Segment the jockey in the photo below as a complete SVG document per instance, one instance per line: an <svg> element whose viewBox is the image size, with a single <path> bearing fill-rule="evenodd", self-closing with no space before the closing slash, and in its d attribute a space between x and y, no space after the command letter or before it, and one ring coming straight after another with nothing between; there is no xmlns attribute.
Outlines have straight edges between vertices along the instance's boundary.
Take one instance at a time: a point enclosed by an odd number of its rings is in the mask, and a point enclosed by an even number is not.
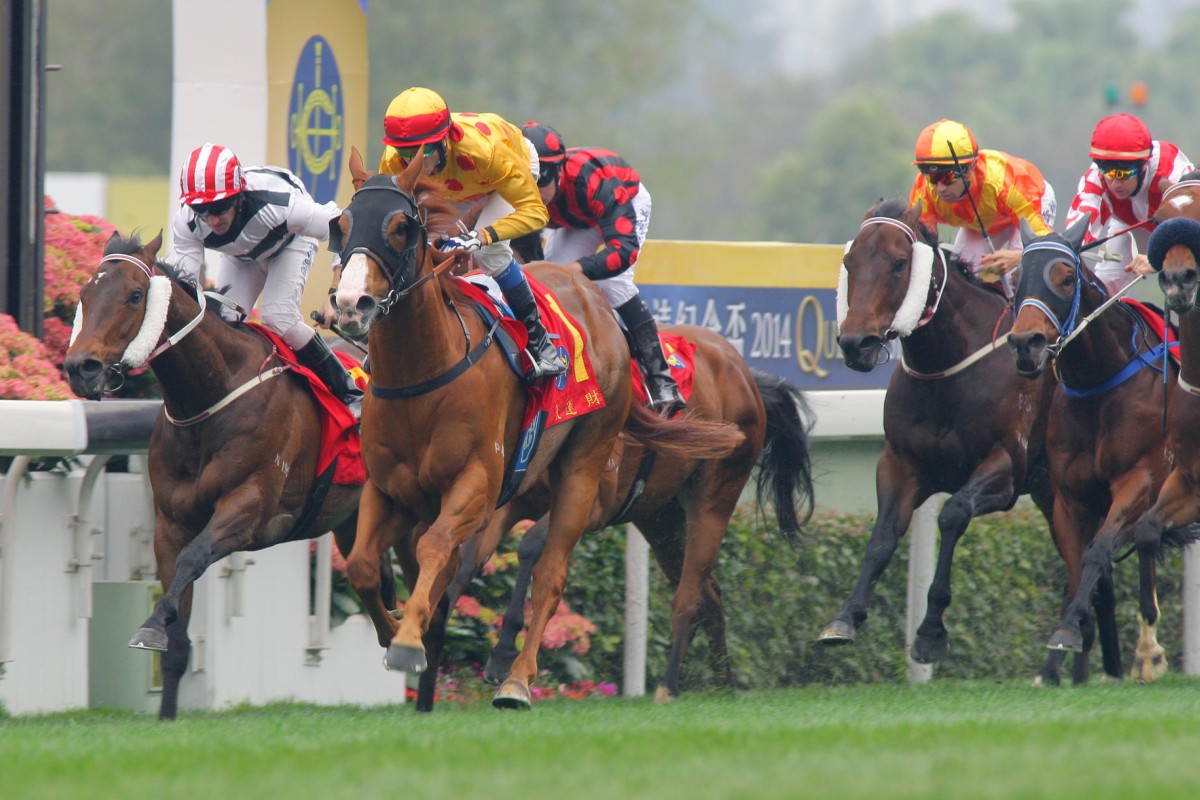
<svg viewBox="0 0 1200 800"><path fill-rule="evenodd" d="M327 239L329 222L341 213L335 203L317 204L294 173L279 167L243 167L229 148L209 143L191 152L180 174L181 208L172 221L172 247L180 270L198 280L208 249L219 253L213 284L229 287L225 294L242 309L251 309L261 294L260 312L264 326L280 336L294 351L300 361L314 373L359 417L363 395L343 365L316 331L302 319L300 305L307 275L320 240Z"/></svg>
<svg viewBox="0 0 1200 800"><path fill-rule="evenodd" d="M564 374L567 368L543 326L532 292L518 262L513 257L510 240L543 228L549 218L535 182L536 154L516 126L492 113L451 113L442 97L428 88L413 87L397 95L388 106L384 121L384 149L379 172L398 175L424 146L422 175L435 181L442 196L454 202L466 202L487 196L475 230L446 239L442 247L471 251L475 264L496 280L506 300L529 333L528 351L533 365L527 378L532 380Z"/></svg>
<svg viewBox="0 0 1200 800"><path fill-rule="evenodd" d="M1006 294L1011 295L1014 278L1008 274L1020 264L1021 250L1019 220L1024 218L1038 236L1052 232L1056 211L1056 201L1052 187L1032 163L997 150L980 150L971 131L959 122L943 119L926 127L917 139L914 163L919 171L910 193L910 204L923 203L921 221L932 226L940 223L959 228L954 245L975 276L994 280L1003 275ZM988 232L985 239L981 227Z"/></svg>
<svg viewBox="0 0 1200 800"><path fill-rule="evenodd" d="M634 268L647 233L652 199L634 168L618 155L605 149L579 147L567 149L559 133L551 126L530 122L523 127L524 136L533 143L539 157L540 171L537 182L550 217L544 248L546 260L568 264L593 281L624 322L633 344L633 351L645 374L651 407L658 411L680 409L686 405L662 349L655 320L634 283Z"/></svg>
<svg viewBox="0 0 1200 800"><path fill-rule="evenodd" d="M1093 162L1079 181L1077 193L1068 211L1066 222L1068 227L1086 216L1091 223L1083 240L1085 244L1153 219L1165 191L1194 168L1190 160L1172 143L1152 139L1148 128L1138 117L1122 113L1102 118L1093 131L1089 155ZM1139 251L1145 250L1153 223L1130 232L1134 242L1125 237L1112 240L1107 246L1117 257L1097 264L1093 269L1111 292L1119 291L1138 276L1153 272L1146 256L1140 252L1134 257L1132 245L1136 244Z"/></svg>

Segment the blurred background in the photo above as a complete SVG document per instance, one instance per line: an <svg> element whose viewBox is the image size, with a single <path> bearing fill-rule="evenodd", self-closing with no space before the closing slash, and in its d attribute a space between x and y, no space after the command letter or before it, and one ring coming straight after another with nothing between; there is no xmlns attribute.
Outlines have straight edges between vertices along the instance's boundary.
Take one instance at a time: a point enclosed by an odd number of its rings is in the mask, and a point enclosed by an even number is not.
<svg viewBox="0 0 1200 800"><path fill-rule="evenodd" d="M1200 157L1195 75L1200 74L1200 53L1191 38L1200 26L1200 3L1189 0L824 0L744 0L735 7L723 0L505 0L457 0L434 3L369 0L370 139L355 143L373 165L382 150L376 134L390 98L412 84L439 90L454 111L494 111L517 123L536 120L556 126L570 145L596 145L622 153L641 173L655 200L651 238L748 241L839 242L851 237L870 202L884 196L906 196L912 180L911 151L920 128L943 116L971 126L980 145L1033 160L1057 189L1060 221L1087 163L1088 140L1099 117L1126 110L1144 117L1155 137L1176 142L1193 159ZM47 61L63 67L47 78L47 171L174 178L179 166L169 163L172 76L171 5L157 0L92 0L48 3ZM214 63L222 58L221 42L211 43Z"/></svg>

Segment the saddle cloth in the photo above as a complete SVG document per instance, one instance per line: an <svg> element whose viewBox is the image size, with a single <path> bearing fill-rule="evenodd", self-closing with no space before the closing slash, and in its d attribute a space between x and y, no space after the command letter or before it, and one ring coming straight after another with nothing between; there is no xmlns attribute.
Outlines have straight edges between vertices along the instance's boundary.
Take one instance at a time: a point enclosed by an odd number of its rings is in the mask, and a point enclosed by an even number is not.
<svg viewBox="0 0 1200 800"><path fill-rule="evenodd" d="M311 370L299 362L291 348L277 335L257 322L247 322L246 326L272 343L282 361L290 365L292 372L306 379L322 411L322 426L321 447L315 475L322 475L336 457L337 461L333 477L333 484L363 485L367 479L361 456L361 439L358 422L350 411ZM335 354L342 361L360 388L365 390L369 379L358 360L348 354L335 350Z"/></svg>
<svg viewBox="0 0 1200 800"><path fill-rule="evenodd" d="M667 362L671 369L673 377L685 402L690 402L694 377L694 363L695 344L681 336L660 332L659 336ZM633 381L633 392L634 400L644 405L649 404L644 379ZM641 375L640 367L635 358L630 360L634 376Z"/></svg>
<svg viewBox="0 0 1200 800"><path fill-rule="evenodd" d="M1158 308L1141 302L1133 298L1123 297L1120 301L1136 311L1143 320L1159 337L1163 341L1170 345L1175 344L1178 340L1177 332L1175 328L1166 329L1165 321L1162 313ZM1170 356L1177 364L1179 361L1179 352L1177 346L1170 349Z"/></svg>

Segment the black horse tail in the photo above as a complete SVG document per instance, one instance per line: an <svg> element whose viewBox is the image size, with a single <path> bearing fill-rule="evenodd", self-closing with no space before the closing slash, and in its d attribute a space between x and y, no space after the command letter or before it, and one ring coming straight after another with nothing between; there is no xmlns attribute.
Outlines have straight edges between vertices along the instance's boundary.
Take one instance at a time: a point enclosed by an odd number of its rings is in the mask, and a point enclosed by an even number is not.
<svg viewBox="0 0 1200 800"><path fill-rule="evenodd" d="M756 370L751 371L763 401L766 413L766 430L764 447L758 463L756 479L756 493L759 509L763 511L763 497L770 495L780 530L791 546L798 546L803 527L811 518L814 510L812 468L809 451L809 433L815 420L812 410L798 388L781 378Z"/></svg>

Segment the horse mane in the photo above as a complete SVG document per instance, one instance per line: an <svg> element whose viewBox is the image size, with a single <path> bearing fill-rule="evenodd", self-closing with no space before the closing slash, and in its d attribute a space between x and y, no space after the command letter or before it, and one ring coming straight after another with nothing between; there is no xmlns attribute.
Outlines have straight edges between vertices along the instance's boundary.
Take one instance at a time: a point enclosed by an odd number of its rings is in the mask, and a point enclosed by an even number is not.
<svg viewBox="0 0 1200 800"><path fill-rule="evenodd" d="M153 266L161 272L173 283L187 290L192 297L201 296L201 289L195 276L184 272L176 265L163 259L156 258ZM144 245L138 233L135 232L127 238L116 232L105 245L104 256L118 254L136 256L142 253ZM231 324L220 315L220 304L207 298L204 304L207 312L214 314L226 324ZM230 288L226 285L217 290L219 294L223 294Z"/></svg>
<svg viewBox="0 0 1200 800"><path fill-rule="evenodd" d="M460 232L460 223L464 225L469 219L473 225L478 216L477 210L480 203L459 203L439 195L440 184L422 176L414 187L413 194L418 207L424 214L424 223L427 234L434 239L441 235L454 235ZM460 290L456 281L447 279L447 275L438 275L438 283L447 291L458 297L467 297Z"/></svg>
<svg viewBox="0 0 1200 800"><path fill-rule="evenodd" d="M881 198L868 209L867 217L884 217L899 219L910 209L908 202L899 198ZM958 254L942 249L941 251L948 264L962 277L968 282L980 288L989 289L987 285L973 274ZM930 227L923 220L918 220L915 231L925 243L936 250L940 247L936 229Z"/></svg>

